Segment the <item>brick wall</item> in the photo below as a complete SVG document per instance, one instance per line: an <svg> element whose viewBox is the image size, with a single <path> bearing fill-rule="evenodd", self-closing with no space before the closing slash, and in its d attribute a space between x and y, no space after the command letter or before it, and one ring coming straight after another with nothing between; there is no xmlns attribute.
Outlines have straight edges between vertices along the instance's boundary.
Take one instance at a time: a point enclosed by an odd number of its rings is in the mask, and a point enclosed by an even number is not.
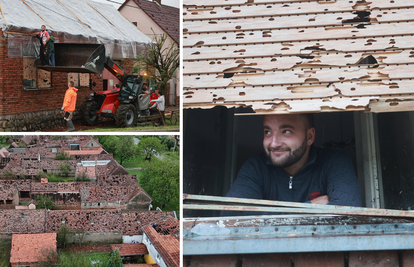
<svg viewBox="0 0 414 267"><path fill-rule="evenodd" d="M133 74L131 73L133 66L134 68L134 63L132 59L130 59L126 58L126 59L121 60L120 66L129 74Z"/></svg>
<svg viewBox="0 0 414 267"><path fill-rule="evenodd" d="M58 123L63 124L63 120L58 110L61 108L68 82L67 73L54 72L52 75L52 90L23 91L23 58L8 58L9 52L21 55L20 51L9 51L7 39L1 30L0 31L0 131L20 131L39 130L57 125ZM91 92L88 87L80 87L77 100L77 109L79 110L85 99L90 97ZM93 88L97 91L101 91L103 86L103 80L99 74L91 74L92 81L98 84ZM26 116L14 116L12 120L8 117L2 115L11 115L13 114L21 114ZM47 113L40 113L44 111L51 111ZM54 125L50 123L55 121ZM20 49L18 48L9 48L12 49Z"/></svg>

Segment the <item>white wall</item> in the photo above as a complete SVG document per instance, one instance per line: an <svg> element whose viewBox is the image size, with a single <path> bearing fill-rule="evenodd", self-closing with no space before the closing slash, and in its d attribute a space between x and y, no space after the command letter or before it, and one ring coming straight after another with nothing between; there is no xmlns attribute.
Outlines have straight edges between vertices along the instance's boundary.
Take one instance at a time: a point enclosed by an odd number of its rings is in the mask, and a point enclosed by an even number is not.
<svg viewBox="0 0 414 267"><path fill-rule="evenodd" d="M160 35L164 33L163 29L156 24L146 13L139 8L133 0L129 0L119 12L126 17L130 22L137 22L137 28L142 32L152 39L155 33L156 35ZM180 73L179 68L176 72L175 87L176 92L175 95L179 99L180 77ZM170 101L169 105L174 105L173 100L174 81L170 79L170 95L169 97ZM166 45L170 46L170 43L174 43L177 48L178 44L169 36L167 38ZM152 32L151 27L153 30Z"/></svg>

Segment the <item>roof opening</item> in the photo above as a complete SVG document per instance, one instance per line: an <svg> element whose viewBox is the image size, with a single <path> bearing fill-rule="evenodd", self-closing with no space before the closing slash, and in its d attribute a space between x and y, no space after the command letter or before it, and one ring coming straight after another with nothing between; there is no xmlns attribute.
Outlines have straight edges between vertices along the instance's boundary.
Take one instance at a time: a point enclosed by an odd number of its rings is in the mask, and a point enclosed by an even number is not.
<svg viewBox="0 0 414 267"><path fill-rule="evenodd" d="M372 12L366 11L356 11L352 13L357 15L358 16L353 19L343 20L342 23L348 23L365 22L370 22L370 18L369 17L371 13Z"/></svg>
<svg viewBox="0 0 414 267"><path fill-rule="evenodd" d="M356 64L361 65L368 64L372 65L370 64L377 64L374 66L368 68L376 68L380 65L378 65L378 61L371 55L368 56L358 61Z"/></svg>

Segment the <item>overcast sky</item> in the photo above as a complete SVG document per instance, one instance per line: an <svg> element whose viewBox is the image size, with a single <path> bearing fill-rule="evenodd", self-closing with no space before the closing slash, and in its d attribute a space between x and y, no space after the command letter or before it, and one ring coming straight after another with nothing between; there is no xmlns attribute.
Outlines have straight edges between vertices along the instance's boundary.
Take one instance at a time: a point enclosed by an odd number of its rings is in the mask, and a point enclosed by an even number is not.
<svg viewBox="0 0 414 267"><path fill-rule="evenodd" d="M125 0L92 0L92 1L105 3L112 4L117 8L119 8L124 1ZM180 0L161 0L161 3L167 5L172 6L178 8L180 8ZM115 4L118 3L120 4Z"/></svg>

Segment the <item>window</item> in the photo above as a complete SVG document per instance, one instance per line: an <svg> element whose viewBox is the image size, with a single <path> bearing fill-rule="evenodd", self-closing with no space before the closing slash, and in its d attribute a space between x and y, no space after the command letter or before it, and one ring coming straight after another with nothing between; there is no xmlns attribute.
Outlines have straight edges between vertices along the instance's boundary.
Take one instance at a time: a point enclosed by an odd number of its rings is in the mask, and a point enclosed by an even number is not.
<svg viewBox="0 0 414 267"><path fill-rule="evenodd" d="M68 73L68 82L73 81L75 87L89 87L90 79L90 74L88 73Z"/></svg>
<svg viewBox="0 0 414 267"><path fill-rule="evenodd" d="M28 57L24 57L23 60L23 86L24 90L33 90L48 89L52 89L52 73L38 68L35 68L33 65L36 58Z"/></svg>
<svg viewBox="0 0 414 267"><path fill-rule="evenodd" d="M79 144L70 144L70 150L80 150Z"/></svg>

